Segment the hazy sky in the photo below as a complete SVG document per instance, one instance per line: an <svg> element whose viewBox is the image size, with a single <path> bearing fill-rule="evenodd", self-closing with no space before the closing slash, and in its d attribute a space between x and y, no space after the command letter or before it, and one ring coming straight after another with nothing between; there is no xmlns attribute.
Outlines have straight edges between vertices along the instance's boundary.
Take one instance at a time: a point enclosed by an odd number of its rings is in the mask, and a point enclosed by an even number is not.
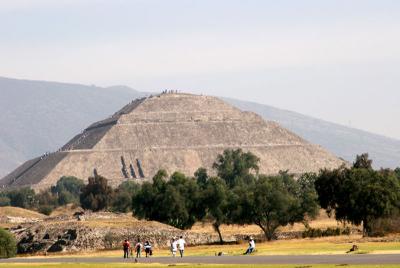
<svg viewBox="0 0 400 268"><path fill-rule="evenodd" d="M237 0L158 0L108 0L0 0L0 76L93 84L101 86L124 84L143 91L160 91L166 88L250 100L302 113L342 124L375 132L400 139L400 1L376 0L372 1L330 0L301 1L269 0L252 1Z"/></svg>

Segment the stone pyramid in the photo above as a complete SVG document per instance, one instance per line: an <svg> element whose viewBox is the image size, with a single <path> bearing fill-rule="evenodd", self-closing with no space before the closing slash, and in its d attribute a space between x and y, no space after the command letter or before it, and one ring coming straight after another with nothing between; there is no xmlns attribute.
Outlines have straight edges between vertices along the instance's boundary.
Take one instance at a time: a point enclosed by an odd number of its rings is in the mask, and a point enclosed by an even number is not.
<svg viewBox="0 0 400 268"><path fill-rule="evenodd" d="M55 184L60 177L66 175L86 179L95 172L109 179L110 183L115 186L126 180L144 180L151 179L159 169L165 169L169 172L180 171L191 176L200 166L210 170L218 154L229 148L241 148L245 151L250 151L260 158L260 173L275 174L282 170L288 170L294 174L316 171L322 168L336 168L344 162L319 146L311 144L273 122L263 120L258 114L242 111L215 97L177 93L166 93L160 95L134 100L109 118L91 125L64 145L59 151L41 156L28 161L0 180L2 187L30 186L36 190L46 188Z"/></svg>

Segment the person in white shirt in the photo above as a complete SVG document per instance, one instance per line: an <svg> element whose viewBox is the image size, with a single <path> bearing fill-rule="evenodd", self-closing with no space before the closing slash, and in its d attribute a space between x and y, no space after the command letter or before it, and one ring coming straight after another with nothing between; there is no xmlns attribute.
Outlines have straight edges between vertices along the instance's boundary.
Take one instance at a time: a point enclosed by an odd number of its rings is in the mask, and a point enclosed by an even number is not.
<svg viewBox="0 0 400 268"><path fill-rule="evenodd" d="M255 242L253 238L251 237L250 236L249 242L249 246L245 253L245 255L253 253L255 250Z"/></svg>
<svg viewBox="0 0 400 268"><path fill-rule="evenodd" d="M184 249L186 243L182 236L180 236L180 239L178 241L178 247L180 254L181 258L183 257Z"/></svg>
<svg viewBox="0 0 400 268"><path fill-rule="evenodd" d="M171 242L171 252L174 258L176 256L178 241L174 238L172 238L170 244Z"/></svg>

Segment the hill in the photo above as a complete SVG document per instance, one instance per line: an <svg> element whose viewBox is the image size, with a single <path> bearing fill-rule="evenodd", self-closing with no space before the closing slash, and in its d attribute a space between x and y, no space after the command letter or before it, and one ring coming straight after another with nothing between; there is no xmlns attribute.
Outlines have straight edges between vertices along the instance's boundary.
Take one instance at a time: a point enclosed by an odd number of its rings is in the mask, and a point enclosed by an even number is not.
<svg viewBox="0 0 400 268"><path fill-rule="evenodd" d="M38 156L49 151L54 151L61 147L65 141L94 121L99 120L110 115L119 108L142 94L129 88L121 87L101 88L101 87L51 82L23 80L0 78L0 90L1 94L0 105L0 178L28 159Z"/></svg>
<svg viewBox="0 0 400 268"><path fill-rule="evenodd" d="M91 123L105 118L132 100L145 94L123 86L105 88L75 84L13 79L0 77L0 177L4 176L28 159L38 156L48 151L55 151L67 140L76 133L81 131ZM319 144L347 161L353 161L355 155L365 152L369 152L377 167L394 167L400 165L400 141L359 130L342 126L289 111L283 110L266 105L228 99L226 100L240 108L258 113L266 120L273 120L314 144Z"/></svg>

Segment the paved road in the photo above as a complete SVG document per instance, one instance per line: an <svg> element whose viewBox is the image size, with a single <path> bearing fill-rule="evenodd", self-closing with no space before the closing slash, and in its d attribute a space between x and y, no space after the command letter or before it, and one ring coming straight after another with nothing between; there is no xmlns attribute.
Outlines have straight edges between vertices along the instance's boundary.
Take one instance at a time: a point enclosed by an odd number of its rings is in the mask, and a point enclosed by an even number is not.
<svg viewBox="0 0 400 268"><path fill-rule="evenodd" d="M356 255L314 255L284 256L286 255L278 256L209 256L199 257L191 256L182 258L162 257L142 258L138 259L138 263L161 263L165 264L184 263L222 264L400 264L400 254L384 254L380 255L376 254L360 254ZM49 257L47 258L19 258L0 260L0 263L115 263L134 262L134 259L112 258L100 257L86 258L82 257L76 258L58 258Z"/></svg>

